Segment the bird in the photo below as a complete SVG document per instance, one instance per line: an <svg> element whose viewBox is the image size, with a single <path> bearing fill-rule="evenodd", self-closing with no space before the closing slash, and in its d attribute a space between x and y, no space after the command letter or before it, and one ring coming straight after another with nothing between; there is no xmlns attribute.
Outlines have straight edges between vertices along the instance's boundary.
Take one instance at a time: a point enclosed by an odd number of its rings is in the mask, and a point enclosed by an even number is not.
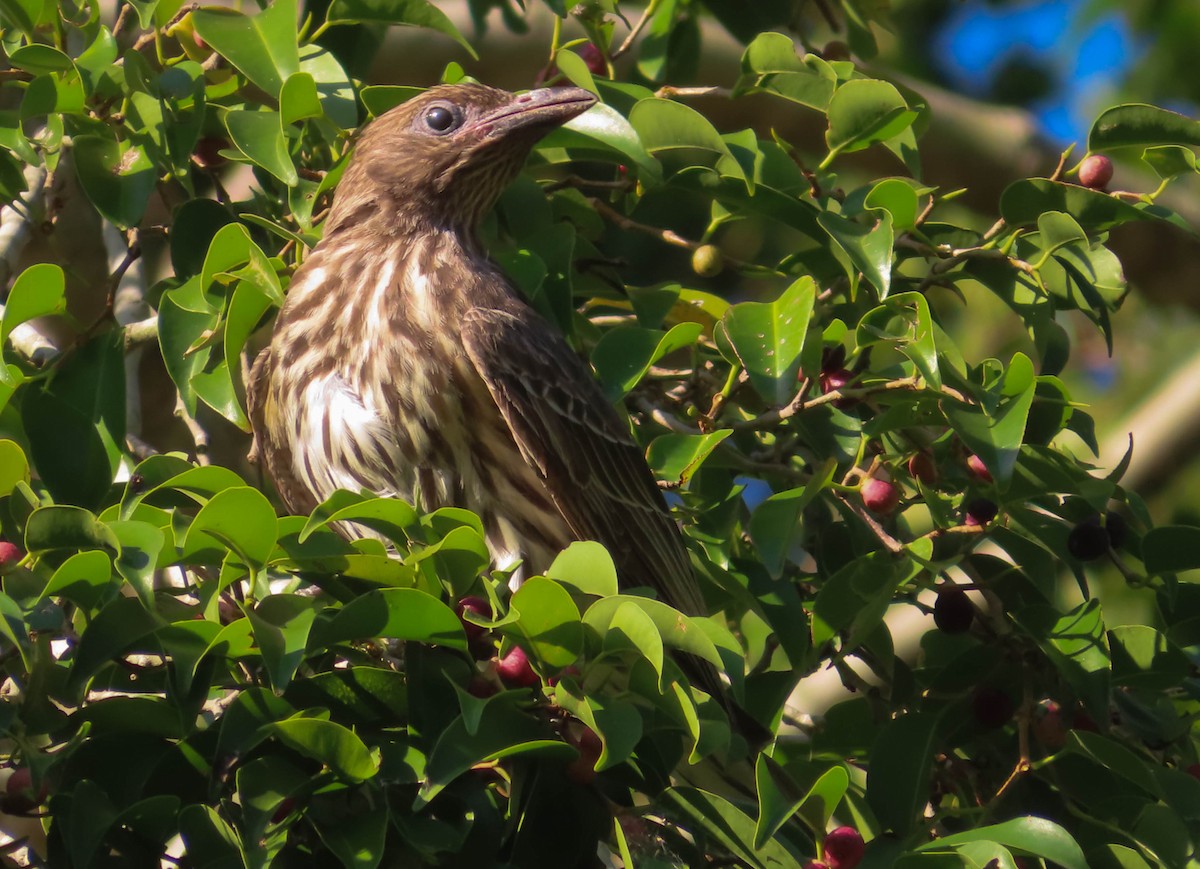
<svg viewBox="0 0 1200 869"><path fill-rule="evenodd" d="M246 385L255 449L288 511L306 514L339 488L397 497L426 512L452 505L478 513L493 561L501 568L519 563L525 576L540 573L574 540L596 540L612 553L622 587L651 587L658 598L688 616L708 615L679 529L630 429L561 332L536 312L485 252L477 227L545 134L595 105L595 95L575 87L542 88L518 94L475 83L435 86L379 116L361 131L332 203L322 238L294 274L268 346L257 356ZM710 694L722 691L716 671L693 662L690 668Z"/></svg>

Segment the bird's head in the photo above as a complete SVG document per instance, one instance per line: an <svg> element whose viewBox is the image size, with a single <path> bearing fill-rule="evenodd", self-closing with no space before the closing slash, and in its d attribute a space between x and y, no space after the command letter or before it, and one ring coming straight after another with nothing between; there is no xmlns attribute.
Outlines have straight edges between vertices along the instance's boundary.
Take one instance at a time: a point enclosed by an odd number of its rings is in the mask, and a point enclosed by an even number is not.
<svg viewBox="0 0 1200 869"><path fill-rule="evenodd" d="M375 119L361 134L349 167L339 187L339 198L354 199L382 190L403 211L442 222L471 226L488 211L507 184L516 176L534 144L548 132L585 111L597 101L591 93L578 88L540 89L518 94L474 83L433 87Z"/></svg>

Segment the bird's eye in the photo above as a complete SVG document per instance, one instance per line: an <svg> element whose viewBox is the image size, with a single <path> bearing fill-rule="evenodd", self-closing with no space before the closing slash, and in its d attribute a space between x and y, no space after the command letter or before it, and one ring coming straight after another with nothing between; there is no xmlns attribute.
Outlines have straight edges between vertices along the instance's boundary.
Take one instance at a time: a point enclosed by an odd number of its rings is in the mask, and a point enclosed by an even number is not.
<svg viewBox="0 0 1200 869"><path fill-rule="evenodd" d="M460 119L456 113L444 106L434 106L425 113L424 122L431 131L440 134L448 133L459 125Z"/></svg>

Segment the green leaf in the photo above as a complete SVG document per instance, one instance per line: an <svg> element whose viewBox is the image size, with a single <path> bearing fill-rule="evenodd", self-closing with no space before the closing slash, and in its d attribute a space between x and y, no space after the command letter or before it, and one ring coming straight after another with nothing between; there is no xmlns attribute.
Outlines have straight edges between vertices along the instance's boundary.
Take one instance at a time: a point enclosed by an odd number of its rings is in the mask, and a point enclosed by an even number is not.
<svg viewBox="0 0 1200 869"><path fill-rule="evenodd" d="M695 344L702 331L700 323L678 323L665 334L658 330L630 326L613 329L605 333L592 352L592 362L610 400L615 402L633 389L653 364L668 354Z"/></svg>
<svg viewBox="0 0 1200 869"><path fill-rule="evenodd" d="M722 661L712 638L700 624L707 620L685 616L667 605L658 601L629 595L619 594L594 601L584 614L584 622L602 635L607 631L618 609L626 603L631 603L643 609L655 624L663 640L667 645L695 655L721 668ZM734 649L740 657L741 651L734 642Z"/></svg>
<svg viewBox="0 0 1200 869"><path fill-rule="evenodd" d="M654 669L658 677L658 688L660 692L665 690L664 678L664 643L655 623L642 608L630 602L626 602L616 609L603 636L603 654L633 650L646 659Z"/></svg>
<svg viewBox="0 0 1200 869"><path fill-rule="evenodd" d="M888 178L877 183L864 198L864 206L869 209L883 209L891 215L894 232L904 232L914 227L918 213L919 202L917 192L908 181L898 178Z"/></svg>
<svg viewBox="0 0 1200 869"><path fill-rule="evenodd" d="M41 552L62 549L104 549L117 554L120 547L119 541L111 529L86 510L75 506L54 505L37 508L29 517L25 530L25 548L31 552Z"/></svg>
<svg viewBox="0 0 1200 869"><path fill-rule="evenodd" d="M547 577L579 594L604 597L618 594L618 580L615 566L609 552L599 543L592 541L577 541L572 543L557 556L546 573Z"/></svg>
<svg viewBox="0 0 1200 869"><path fill-rule="evenodd" d="M1110 658L1100 604L1092 598L1064 615L1049 606L1033 606L1015 614L1015 619L1039 644L1049 659L1096 719L1101 720L1108 717L1109 688L1111 679Z"/></svg>
<svg viewBox="0 0 1200 869"><path fill-rule="evenodd" d="M1005 189L1000 201L1001 216L1013 227L1035 225L1042 214L1052 211L1064 212L1071 215L1083 228L1092 231L1105 231L1121 224L1137 220L1152 219L1164 220L1191 232L1191 227L1184 221L1161 206L1143 203L1133 204L1101 192L1076 185L1042 179L1027 179L1014 182Z"/></svg>
<svg viewBox="0 0 1200 869"><path fill-rule="evenodd" d="M812 479L804 486L772 494L757 507L752 514L749 525L749 533L763 563L772 577L780 577L786 562L793 549L798 543L798 522L804 510L820 492L829 485L837 468L837 459L830 458L814 470Z"/></svg>
<svg viewBox="0 0 1200 869"><path fill-rule="evenodd" d="M997 842L1003 845L1047 860L1067 869L1088 869L1088 863L1080 847L1067 831L1057 824L1047 819L1035 817L1021 817L998 824L980 827L967 831L948 835L919 846L914 850L918 852L936 850L976 842Z"/></svg>
<svg viewBox="0 0 1200 869"><path fill-rule="evenodd" d="M157 182L157 169L141 147L115 141L98 135L85 134L74 137L73 144L74 163L80 184L88 198L100 213L119 228L128 229L136 226L141 220Z"/></svg>
<svg viewBox="0 0 1200 869"><path fill-rule="evenodd" d="M310 718L296 717L274 723L271 728L275 735L284 743L298 752L323 764L340 779L352 782L360 782L372 778L378 773L380 765L378 750L370 750L353 731L334 722Z"/></svg>
<svg viewBox="0 0 1200 869"><path fill-rule="evenodd" d="M1093 124L1088 136L1088 151L1098 151L1121 147L1169 145L1200 146L1200 122L1178 113L1150 105L1140 104L1127 104L1113 107L1102 112Z"/></svg>
<svg viewBox="0 0 1200 869"><path fill-rule="evenodd" d="M277 537L277 521L274 510L261 491L243 485L216 493L201 509L189 527L183 546L185 558L215 547L220 550L231 548L247 564L259 570L265 565L274 548Z"/></svg>
<svg viewBox="0 0 1200 869"><path fill-rule="evenodd" d="M333 823L314 823L321 840L347 869L375 869L381 862L387 852L385 845L389 824L390 811L387 805L380 805L351 814Z"/></svg>
<svg viewBox="0 0 1200 869"><path fill-rule="evenodd" d="M682 166L700 164L714 167L720 158L726 158L723 164L731 174L749 185L752 179L747 179L722 137L712 124L700 113L681 103L656 98L642 99L634 105L629 114L629 122L636 131L644 148L661 159L668 158Z"/></svg>
<svg viewBox="0 0 1200 869"><path fill-rule="evenodd" d="M290 594L269 595L261 600L257 607L247 613L272 686L277 693L282 693L295 674L304 657L310 630L316 617L315 601L312 597Z"/></svg>
<svg viewBox="0 0 1200 869"><path fill-rule="evenodd" d="M314 509L299 536L299 541L303 542L317 530L338 522L352 522L367 527L403 547L418 533L420 526L419 516L413 507L396 498L381 498L339 490Z"/></svg>
<svg viewBox="0 0 1200 869"><path fill-rule="evenodd" d="M1021 387L1008 392L995 411L990 413L978 405L965 405L946 400L943 404L947 419L968 448L980 457L999 485L1004 488L1012 476L1026 428L1026 424L1036 391L1036 381L1032 363L1023 353L1016 353L1005 376L1014 384L1023 383Z"/></svg>
<svg viewBox="0 0 1200 869"><path fill-rule="evenodd" d="M800 791L796 783L779 763L766 754L760 754L756 761L755 773L759 810L754 843L756 848L760 848L777 833L792 816L798 811L816 835L823 835L830 818L844 796L849 784L848 774L843 767L838 766L824 772L806 793Z"/></svg>
<svg viewBox="0 0 1200 869"><path fill-rule="evenodd" d="M7 342L14 327L19 324L38 317L66 313L65 290L65 276L61 267L52 263L38 263L24 270L14 282L4 306L3 317L0 323L0 340Z"/></svg>
<svg viewBox="0 0 1200 869"><path fill-rule="evenodd" d="M278 0L253 17L230 10L208 7L193 11L192 18L196 32L220 55L225 58L256 85L277 100L285 81L300 70L298 44L296 0Z"/></svg>
<svg viewBox="0 0 1200 869"><path fill-rule="evenodd" d="M662 181L662 167L649 153L630 122L612 107L602 104L598 104L555 130L544 138L539 146L539 153L555 148L571 150L596 151L612 154L637 168L641 180L653 186Z"/></svg>
<svg viewBox="0 0 1200 869"><path fill-rule="evenodd" d="M427 763L425 780L413 804L414 811L422 809L453 781L477 764L516 754L535 753L546 758L559 758L565 761L573 759L578 752L555 737L546 724L524 713L515 707L509 698L502 694L489 699L484 706L477 726L469 729L460 715L438 737Z"/></svg>
<svg viewBox="0 0 1200 869"><path fill-rule="evenodd" d="M589 91L599 96L595 82L587 65L580 55L570 50L561 50L555 53L554 60L560 72L573 84L578 87Z"/></svg>
<svg viewBox="0 0 1200 869"><path fill-rule="evenodd" d="M225 124L232 142L250 161L264 169L289 186L295 186L300 179L288 151L287 144L281 125L281 115L271 111L247 111L235 110L225 113Z"/></svg>
<svg viewBox="0 0 1200 869"><path fill-rule="evenodd" d="M114 584L112 575L113 567L110 556L102 550L88 550L71 555L55 572L40 595L39 600L61 596L89 611L95 608Z"/></svg>
<svg viewBox="0 0 1200 869"><path fill-rule="evenodd" d="M432 3L427 0L333 0L329 6L326 17L327 25L366 23L421 27L439 32L451 38L468 51L473 58L478 58L477 53L448 17Z"/></svg>
<svg viewBox="0 0 1200 869"><path fill-rule="evenodd" d="M1196 154L1188 148L1172 145L1165 145L1146 148L1142 155L1142 159L1160 179L1166 180L1182 174L1191 174L1197 171Z"/></svg>
<svg viewBox="0 0 1200 869"><path fill-rule="evenodd" d="M1200 528L1181 525L1165 525L1154 528L1147 532L1142 541L1142 550L1146 572L1152 575L1158 575L1178 572L1200 568Z"/></svg>
<svg viewBox="0 0 1200 869"><path fill-rule="evenodd" d="M532 577L524 582L511 598L510 609L518 614L518 619L504 630L519 632L537 660L552 669L559 669L574 663L582 652L584 636L578 609L567 590L554 580L541 577Z"/></svg>
<svg viewBox="0 0 1200 869"><path fill-rule="evenodd" d="M315 44L309 44L302 47L300 53L301 61L300 66L301 72L309 74L315 83L325 118L345 131L357 126L359 121L358 107L354 87L345 71L334 54ZM330 172L321 186L331 184L337 177L337 172Z"/></svg>
<svg viewBox="0 0 1200 869"><path fill-rule="evenodd" d="M721 442L734 432L727 429L700 435L672 434L660 436L651 443L647 453L647 460L659 478L685 485Z"/></svg>
<svg viewBox="0 0 1200 869"><path fill-rule="evenodd" d="M719 348L724 341L735 359L744 366L755 388L764 399L777 405L783 405L792 400L797 390L797 379L800 368L800 359L812 314L817 291L812 277L804 276L797 280L773 303L745 302L733 306L722 319L717 340Z"/></svg>
<svg viewBox="0 0 1200 869"><path fill-rule="evenodd" d="M315 81L311 75L305 72L298 72L288 77L282 87L279 98L281 123L285 126L310 118L321 117L323 113Z"/></svg>
<svg viewBox="0 0 1200 869"><path fill-rule="evenodd" d="M878 80L860 79L844 83L833 94L828 106L828 128L825 141L831 150L825 164L836 154L860 150L874 143L891 138L909 127L917 117L917 112L910 109L900 92L890 83Z"/></svg>
<svg viewBox="0 0 1200 869"><path fill-rule="evenodd" d="M875 287L880 299L886 298L890 290L891 275L894 252L894 236L891 214L885 211L874 226L867 226L825 211L818 216L817 221L849 259L854 271L848 272L851 278L856 279L855 271L860 272Z"/></svg>
<svg viewBox="0 0 1200 869"><path fill-rule="evenodd" d="M118 596L100 611L88 624L86 632L81 635L71 667L68 684L74 691L82 690L90 678L118 655L161 627L163 623L159 616L146 610L137 598Z"/></svg>
<svg viewBox="0 0 1200 869"><path fill-rule="evenodd" d="M1166 691L1180 685L1190 672L1190 663L1188 657L1162 634L1150 626L1131 624L1112 628L1108 633L1109 646L1111 655L1114 684L1158 691Z"/></svg>
<svg viewBox="0 0 1200 869"><path fill-rule="evenodd" d="M754 847L756 822L722 796L692 787L672 787L665 790L662 797L667 813L685 821L684 829L697 823L704 832L746 864L757 869L772 867L797 867L799 862L778 841L769 840L760 848Z"/></svg>
<svg viewBox="0 0 1200 869"><path fill-rule="evenodd" d="M13 441L5 439L0 439L0 497L4 497L12 493L17 484L23 482L27 484L30 480L30 472L28 460L19 445Z"/></svg>
<svg viewBox="0 0 1200 869"><path fill-rule="evenodd" d="M889 828L902 835L915 828L929 799L929 786L937 740L937 717L927 713L906 713L885 724L878 733L870 752L866 792L867 800L883 828Z"/></svg>
<svg viewBox="0 0 1200 869"><path fill-rule="evenodd" d="M354 599L315 634L314 641L326 645L348 641L379 637L431 643L466 650L466 640L461 623L456 614L440 600L420 590L408 588L390 588L371 591Z"/></svg>
<svg viewBox="0 0 1200 869"><path fill-rule="evenodd" d="M121 552L115 563L116 569L135 591L148 609L154 606L154 575L157 568L159 555L165 544L165 535L161 529L146 521L108 521L108 525L120 542Z"/></svg>
<svg viewBox="0 0 1200 869"><path fill-rule="evenodd" d="M941 389L941 377L938 365L934 326L928 303L923 294L913 292L889 297L883 304L864 315L859 322L855 336L856 345L861 348L880 343L889 344L909 358L928 384L935 389Z"/></svg>

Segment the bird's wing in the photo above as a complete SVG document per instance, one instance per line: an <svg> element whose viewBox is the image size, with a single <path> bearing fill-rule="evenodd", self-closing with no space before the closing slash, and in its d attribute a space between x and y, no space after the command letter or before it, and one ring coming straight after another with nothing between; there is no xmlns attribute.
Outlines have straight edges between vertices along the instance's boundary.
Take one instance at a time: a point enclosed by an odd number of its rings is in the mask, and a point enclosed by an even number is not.
<svg viewBox="0 0 1200 869"><path fill-rule="evenodd" d="M662 600L689 615L705 614L704 602L691 571L680 536L642 454L588 370L560 336L534 314L475 307L465 315L461 327L466 353L488 388L525 459L544 482L555 503L576 536L600 542L608 548L624 578L632 584L645 584L655 589Z"/></svg>
<svg viewBox="0 0 1200 869"><path fill-rule="evenodd" d="M316 501L309 491L294 477L292 452L285 438L275 436L275 428L280 422L274 416L271 406L270 381L274 358L268 347L261 351L255 360L246 383L247 406L254 437L251 459L262 463L289 511L294 514L306 514L316 507Z"/></svg>

